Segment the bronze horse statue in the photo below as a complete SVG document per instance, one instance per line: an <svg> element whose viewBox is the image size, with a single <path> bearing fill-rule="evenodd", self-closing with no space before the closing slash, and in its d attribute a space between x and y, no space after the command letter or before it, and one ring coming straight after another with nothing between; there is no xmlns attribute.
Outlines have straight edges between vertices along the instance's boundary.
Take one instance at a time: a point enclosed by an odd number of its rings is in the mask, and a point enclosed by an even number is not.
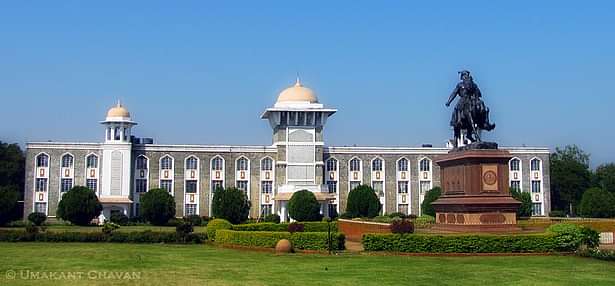
<svg viewBox="0 0 615 286"><path fill-rule="evenodd" d="M450 124L453 127L455 140L454 147L457 148L458 144L462 137L461 131L466 130L466 138L472 142L481 142L480 130L485 130L490 131L494 129L496 125L489 122L489 110L482 100L482 95L478 87L471 76L469 71L464 70L460 72L460 81L450 95L446 104L447 108L458 95L459 99L453 112Z"/></svg>

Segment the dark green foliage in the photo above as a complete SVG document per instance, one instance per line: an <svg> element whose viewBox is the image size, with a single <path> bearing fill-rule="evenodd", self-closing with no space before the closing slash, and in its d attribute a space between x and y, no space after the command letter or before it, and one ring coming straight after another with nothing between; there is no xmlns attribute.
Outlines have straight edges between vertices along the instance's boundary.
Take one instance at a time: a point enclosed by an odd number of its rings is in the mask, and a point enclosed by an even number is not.
<svg viewBox="0 0 615 286"><path fill-rule="evenodd" d="M35 212L28 214L28 221L29 221L36 226L40 226L47 220L47 216L43 213Z"/></svg>
<svg viewBox="0 0 615 286"><path fill-rule="evenodd" d="M216 231L220 229L232 229L233 225L228 221L224 219L214 219L210 221L209 222L206 229L207 234L210 240L212 240L212 241L216 239Z"/></svg>
<svg viewBox="0 0 615 286"><path fill-rule="evenodd" d="M440 187L435 187L430 190L426 192L424 199L421 205L421 209L422 215L428 215L434 217L435 217L436 213L435 210L431 204L433 202L437 200L441 195L442 191Z"/></svg>
<svg viewBox="0 0 615 286"><path fill-rule="evenodd" d="M556 235L556 240L557 240L560 251L573 251L577 249L582 245L586 245L590 247L596 247L599 243L599 236L596 231L591 230L586 227L568 223L561 223L552 225L547 228L547 233L552 233Z"/></svg>
<svg viewBox="0 0 615 286"><path fill-rule="evenodd" d="M583 217L606 218L615 217L615 196L614 194L600 188L589 188L583 195L581 201L579 205L579 212Z"/></svg>
<svg viewBox="0 0 615 286"><path fill-rule="evenodd" d="M212 203L212 213L215 218L225 219L234 224L238 224L247 220L251 204L244 191L234 188L222 189L224 188L219 188L214 191Z"/></svg>
<svg viewBox="0 0 615 286"><path fill-rule="evenodd" d="M322 215L320 213L320 204L313 193L307 190L302 190L294 193L288 203L289 214L292 219L299 221L319 221L322 219Z"/></svg>
<svg viewBox="0 0 615 286"><path fill-rule="evenodd" d="M590 187L591 179L591 173L589 169L589 155L575 145L569 145L561 149L556 147L556 151L550 155L550 170L551 192L553 195L552 202L554 205L554 209L565 210L570 214L574 214L574 209L582 197L582 193Z"/></svg>
<svg viewBox="0 0 615 286"><path fill-rule="evenodd" d="M399 218L403 219L408 217L409 216L405 214L400 212L395 212L387 215L391 218Z"/></svg>
<svg viewBox="0 0 615 286"><path fill-rule="evenodd" d="M272 223L255 223L251 224L247 224L233 225L231 230L244 231L263 231L284 232L288 231L289 223L282 223L278 224ZM303 222L301 223L304 227L304 232L328 232L328 226L327 222ZM336 222L331 222L331 232L337 232L338 230Z"/></svg>
<svg viewBox="0 0 615 286"><path fill-rule="evenodd" d="M201 226L203 221L201 217L197 215L191 215L184 217L183 220L186 221L190 222L193 226Z"/></svg>
<svg viewBox="0 0 615 286"><path fill-rule="evenodd" d="M361 217L375 218L380 212L382 206L381 205L379 199L374 190L370 187L366 185L361 185L350 191L348 195L346 210L347 216L352 217L350 218Z"/></svg>
<svg viewBox="0 0 615 286"><path fill-rule="evenodd" d="M96 195L93 191L86 187L80 186L75 186L64 194L58 205L57 212L58 217L65 221L69 221L74 224L79 225L87 225L96 217L100 214L103 208Z"/></svg>
<svg viewBox="0 0 615 286"><path fill-rule="evenodd" d="M264 222L279 223L280 223L280 216L276 214L272 214L265 216L264 221Z"/></svg>
<svg viewBox="0 0 615 286"><path fill-rule="evenodd" d="M589 257L601 260L610 261L615 261L615 250L609 250L593 248L589 248L577 252L578 255L584 257Z"/></svg>
<svg viewBox="0 0 615 286"><path fill-rule="evenodd" d="M183 240L174 232L161 232L147 231L125 232L118 231L107 234L100 232L52 232L28 233L24 231L9 230L11 231L0 230L0 242L25 242L29 241L44 242L101 242L124 243L190 243L200 243L208 237L202 233L191 233Z"/></svg>
<svg viewBox="0 0 615 286"><path fill-rule="evenodd" d="M392 233L399 234L406 234L413 233L414 231L414 224L409 220L396 218L391 222L390 227Z"/></svg>
<svg viewBox="0 0 615 286"><path fill-rule="evenodd" d="M249 232L245 231L221 230L217 230L216 239L217 243L251 247L274 248L278 241L282 239L289 239L295 249L310 250L319 250L323 251L327 250L328 245L327 232L298 232L291 234L288 232L278 232L256 231ZM333 240L332 247L335 250L344 250L345 235L341 233L332 233L331 235Z"/></svg>
<svg viewBox="0 0 615 286"><path fill-rule="evenodd" d="M120 228L120 225L112 222L105 222L102 228L102 232L107 235L111 235L114 231Z"/></svg>
<svg viewBox="0 0 615 286"><path fill-rule="evenodd" d="M292 233L290 234L297 232L303 232L304 230L304 225L300 223L295 222L288 224L288 232Z"/></svg>
<svg viewBox="0 0 615 286"><path fill-rule="evenodd" d="M125 226L129 224L129 217L124 214L120 212L115 212L113 213L112 213L109 220L110 220L110 222L123 226Z"/></svg>
<svg viewBox="0 0 615 286"><path fill-rule="evenodd" d="M549 213L549 217L566 217L566 213L564 211L560 210L553 210Z"/></svg>
<svg viewBox="0 0 615 286"><path fill-rule="evenodd" d="M0 141L0 187L11 187L18 192L18 200L23 197L25 170L25 156L18 144L8 144Z"/></svg>
<svg viewBox="0 0 615 286"><path fill-rule="evenodd" d="M190 221L186 220L182 220L177 224L176 229L176 233L178 240L185 243L189 236L194 230L193 225Z"/></svg>
<svg viewBox="0 0 615 286"><path fill-rule="evenodd" d="M343 212L339 217L339 218L344 219L351 219L353 218L351 213L347 212Z"/></svg>
<svg viewBox="0 0 615 286"><path fill-rule="evenodd" d="M16 219L17 218L13 211L17 208L18 198L19 200L19 194L14 186L0 186L0 225L3 225Z"/></svg>
<svg viewBox="0 0 615 286"><path fill-rule="evenodd" d="M531 196L529 192L523 192L520 190L515 188L511 188L510 191L512 197L517 200L521 202L521 205L517 211L517 218L522 217L530 217L532 213L532 203Z"/></svg>
<svg viewBox="0 0 615 286"><path fill-rule="evenodd" d="M594 174L594 185L600 187L604 190L608 191L612 194L615 194L615 163L607 163L609 164L604 164L597 167Z"/></svg>
<svg viewBox="0 0 615 286"><path fill-rule="evenodd" d="M595 248L599 246L600 242L600 236L599 232L588 227L581 227L581 233L583 238L582 243L583 244L590 248Z"/></svg>
<svg viewBox="0 0 615 286"><path fill-rule="evenodd" d="M176 210L174 198L164 189L153 189L141 195L140 204L140 215L152 224L160 226L166 225L169 220L175 216Z"/></svg>

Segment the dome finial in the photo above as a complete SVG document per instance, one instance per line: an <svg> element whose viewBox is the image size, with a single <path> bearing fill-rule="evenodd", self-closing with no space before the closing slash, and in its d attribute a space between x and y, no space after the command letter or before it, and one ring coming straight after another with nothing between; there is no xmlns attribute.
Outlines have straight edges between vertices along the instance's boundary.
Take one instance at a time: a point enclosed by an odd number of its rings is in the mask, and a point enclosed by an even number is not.
<svg viewBox="0 0 615 286"><path fill-rule="evenodd" d="M117 99L117 107L122 107L121 100L119 99Z"/></svg>
<svg viewBox="0 0 615 286"><path fill-rule="evenodd" d="M300 81L300 77L298 71L297 73L295 86L302 86L301 82Z"/></svg>

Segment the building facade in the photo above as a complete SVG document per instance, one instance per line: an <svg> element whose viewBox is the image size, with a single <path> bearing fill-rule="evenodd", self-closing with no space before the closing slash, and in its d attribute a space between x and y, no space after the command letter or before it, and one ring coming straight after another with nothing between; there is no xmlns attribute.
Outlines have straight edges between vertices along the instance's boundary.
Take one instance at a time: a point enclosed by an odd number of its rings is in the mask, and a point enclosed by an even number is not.
<svg viewBox="0 0 615 286"><path fill-rule="evenodd" d="M321 205L322 214L331 216L344 211L348 192L359 185L371 185L382 203L384 213L400 212L410 214L421 214L421 203L427 190L440 185L440 170L434 160L449 151L450 147L337 147L324 145L324 128L327 121L337 110L320 104L313 90L303 86L298 80L294 85L282 91L273 107L266 109L261 117L269 122L272 129L272 144L264 146L188 145L161 145L148 138L138 138L132 135L132 128L136 125L127 109L119 103L108 111L106 118L101 122L104 139L101 143L32 142L27 144L24 216L36 211L55 217L58 203L62 195L75 185L87 186L96 193L104 208L101 219L108 218L114 212L121 212L129 216L138 216L140 196L152 188L163 188L176 198L176 216L194 215L210 216L213 191L219 187L235 187L245 191L252 204L250 216L256 218L275 213L285 221L289 220L287 202L295 191L308 190L314 193ZM510 186L531 193L533 205L533 216L544 216L550 212L549 152L548 148L503 147L514 156L509 163Z"/></svg>

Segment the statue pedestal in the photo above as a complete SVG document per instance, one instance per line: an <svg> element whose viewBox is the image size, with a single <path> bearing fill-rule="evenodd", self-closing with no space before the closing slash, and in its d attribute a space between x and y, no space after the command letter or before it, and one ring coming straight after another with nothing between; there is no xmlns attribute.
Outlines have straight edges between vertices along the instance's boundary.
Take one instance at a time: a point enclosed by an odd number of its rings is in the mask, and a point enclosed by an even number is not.
<svg viewBox="0 0 615 286"><path fill-rule="evenodd" d="M509 152L496 149L465 149L463 150L454 150L438 158L435 162L441 167L441 182L443 193L439 199L432 203L436 212L436 230L467 232L508 232L521 231L516 225L516 212L521 203L510 196L509 189L508 162L512 157Z"/></svg>

